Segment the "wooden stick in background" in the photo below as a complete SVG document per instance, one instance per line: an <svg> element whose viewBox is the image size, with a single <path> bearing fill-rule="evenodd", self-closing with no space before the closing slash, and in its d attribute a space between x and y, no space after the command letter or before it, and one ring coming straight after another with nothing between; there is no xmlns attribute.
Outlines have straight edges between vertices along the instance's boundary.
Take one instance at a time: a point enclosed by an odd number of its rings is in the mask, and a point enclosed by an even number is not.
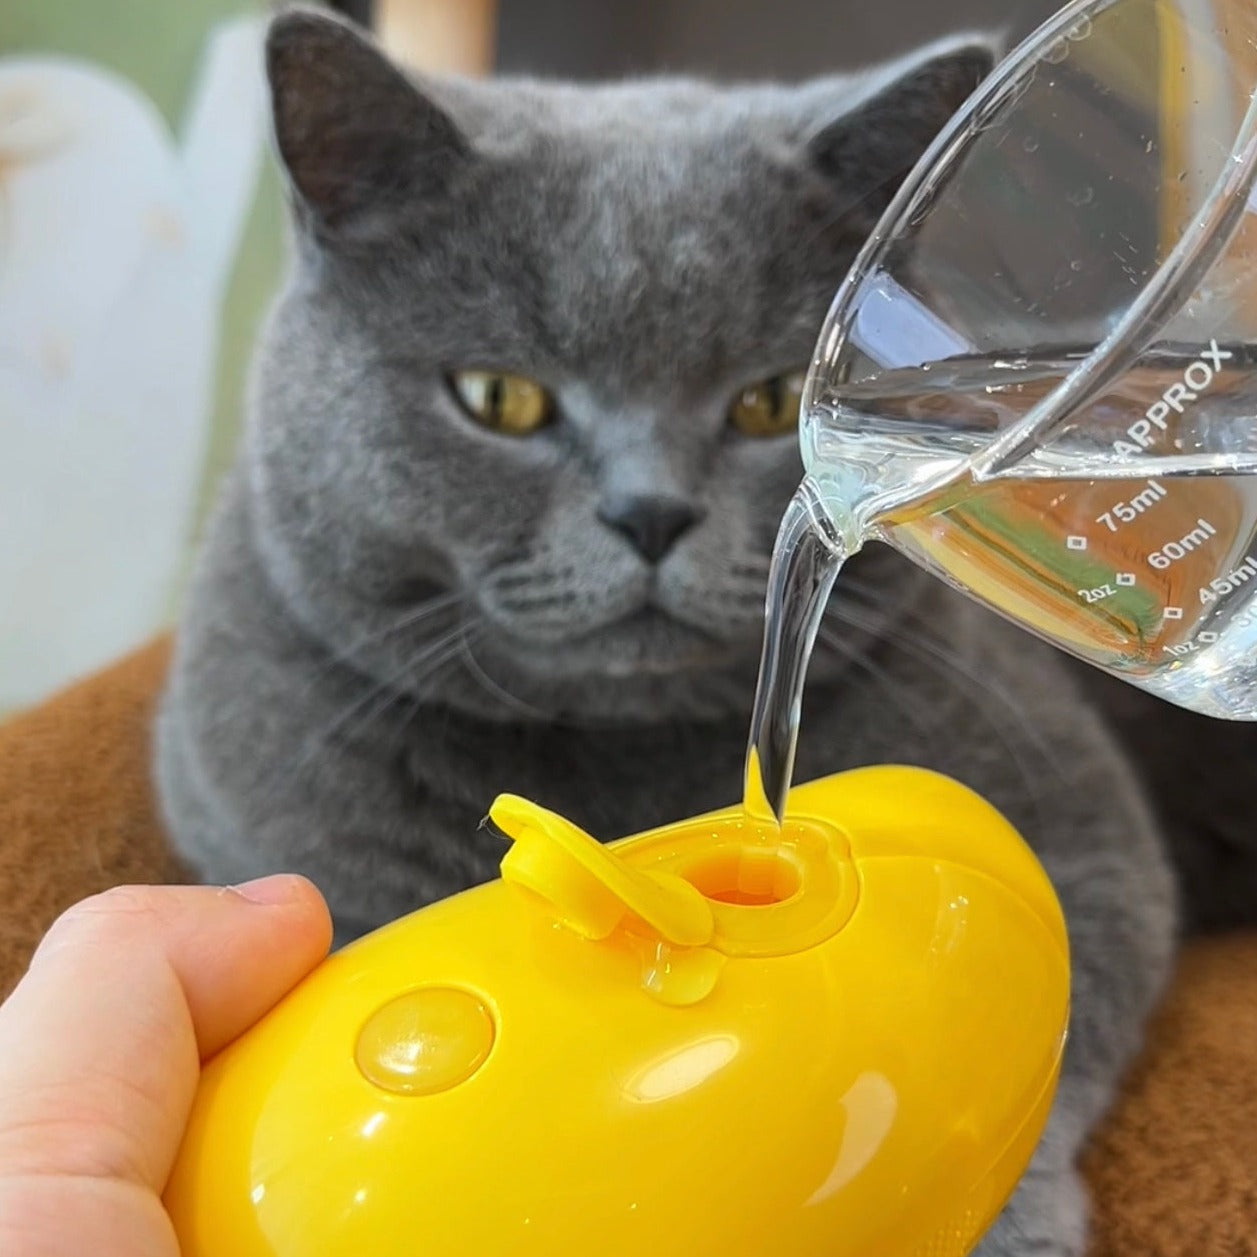
<svg viewBox="0 0 1257 1257"><path fill-rule="evenodd" d="M492 72L496 50L497 0L377 0L375 26L383 45L399 60L420 70L482 76Z"/></svg>

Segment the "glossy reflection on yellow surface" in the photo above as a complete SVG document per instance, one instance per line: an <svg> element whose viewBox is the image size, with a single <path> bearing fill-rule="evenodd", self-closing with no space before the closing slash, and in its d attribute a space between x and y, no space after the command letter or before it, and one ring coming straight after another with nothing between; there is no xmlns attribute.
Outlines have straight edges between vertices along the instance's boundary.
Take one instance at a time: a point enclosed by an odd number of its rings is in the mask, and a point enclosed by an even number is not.
<svg viewBox="0 0 1257 1257"><path fill-rule="evenodd" d="M512 838L501 880L413 914L333 956L270 1015L208 1065L166 1199L185 1257L525 1257L595 1251L602 1257L910 1257L967 1253L1001 1207L1034 1148L1051 1102L1068 1014L1068 959L1063 918L1036 858L995 811L960 785L918 769L884 768L844 774L795 789L782 839L729 810L603 847L561 818L507 795L494 806L493 817Z"/></svg>

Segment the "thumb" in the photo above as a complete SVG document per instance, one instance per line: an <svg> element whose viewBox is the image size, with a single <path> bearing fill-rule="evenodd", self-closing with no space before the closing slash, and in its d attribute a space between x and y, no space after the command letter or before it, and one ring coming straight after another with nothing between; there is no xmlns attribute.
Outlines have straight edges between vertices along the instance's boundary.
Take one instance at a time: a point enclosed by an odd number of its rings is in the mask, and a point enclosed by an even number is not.
<svg viewBox="0 0 1257 1257"><path fill-rule="evenodd" d="M178 1148L198 1078L200 1063L257 1020L327 953L331 932L327 909L317 891L303 878L279 876L227 890L205 887L126 887L85 900L59 919L40 946L24 979L0 1010L0 1175L85 1176L118 1180L160 1193Z"/></svg>

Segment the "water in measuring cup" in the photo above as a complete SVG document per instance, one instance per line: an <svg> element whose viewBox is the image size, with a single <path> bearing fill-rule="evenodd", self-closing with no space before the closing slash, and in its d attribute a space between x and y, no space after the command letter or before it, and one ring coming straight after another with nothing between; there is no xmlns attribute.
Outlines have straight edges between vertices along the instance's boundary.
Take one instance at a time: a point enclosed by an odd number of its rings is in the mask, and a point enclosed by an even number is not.
<svg viewBox="0 0 1257 1257"><path fill-rule="evenodd" d="M1223 718L1257 720L1257 475L1224 474L1228 461L1257 452L1257 376L1251 347L1215 347L1223 352L1206 382L1198 352L1166 353L1147 359L1071 421L1071 427L1015 469L1016 475L977 482L964 471L969 460L1055 386L1078 360L1067 352L1035 361L982 359L887 373L866 385L844 385L840 397L821 397L802 423L808 477L782 528L773 562L762 664L748 752L748 808L762 815L767 805L781 815L793 761L803 680L817 625L843 556L873 537L893 545L939 576L1058 646L1178 705ZM1205 385L1177 411L1164 397L1185 378Z"/></svg>

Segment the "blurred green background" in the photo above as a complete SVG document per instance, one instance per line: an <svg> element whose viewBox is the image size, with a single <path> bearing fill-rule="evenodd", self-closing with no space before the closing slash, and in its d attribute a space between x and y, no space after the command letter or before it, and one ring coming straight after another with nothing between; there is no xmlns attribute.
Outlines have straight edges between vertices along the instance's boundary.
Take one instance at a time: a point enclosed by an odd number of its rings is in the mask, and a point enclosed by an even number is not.
<svg viewBox="0 0 1257 1257"><path fill-rule="evenodd" d="M219 21L244 14L265 12L266 5L247 0L106 0L0 0L0 55L52 53L85 60L123 76L149 96L177 136L209 32ZM220 331L212 423L198 501L198 522L202 522L219 479L229 463L241 422L243 397L253 339L278 282L284 261L284 223L282 186L272 162L263 171L231 275Z"/></svg>

